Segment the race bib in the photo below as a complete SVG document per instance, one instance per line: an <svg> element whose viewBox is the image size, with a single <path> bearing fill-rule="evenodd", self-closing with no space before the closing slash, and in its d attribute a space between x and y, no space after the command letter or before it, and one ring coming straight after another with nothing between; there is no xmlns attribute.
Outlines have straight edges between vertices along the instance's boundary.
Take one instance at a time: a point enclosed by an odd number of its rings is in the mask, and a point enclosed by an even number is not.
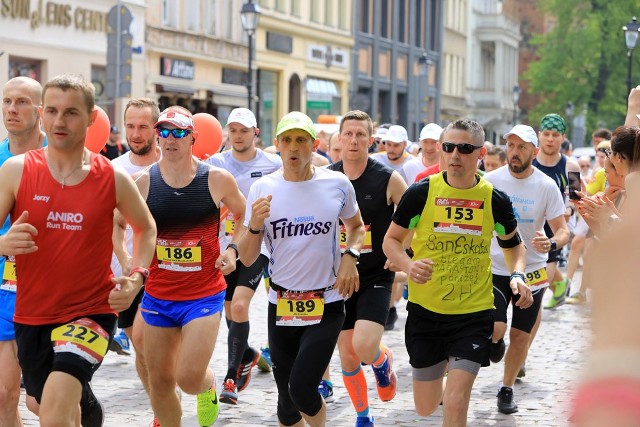
<svg viewBox="0 0 640 427"><path fill-rule="evenodd" d="M8 256L4 264L4 268L0 289L12 292L16 292L17 286L16 267L15 262L15 258L12 256Z"/></svg>
<svg viewBox="0 0 640 427"><path fill-rule="evenodd" d="M365 224L365 236L363 245L359 253L372 253L372 244L370 228L370 224ZM346 228L342 223L340 226L340 248L343 253L347 249L346 243L347 237Z"/></svg>
<svg viewBox="0 0 640 427"><path fill-rule="evenodd" d="M434 209L434 231L439 232L461 234L482 235L482 229L484 210L484 202L480 200L457 199L436 197Z"/></svg>
<svg viewBox="0 0 640 427"><path fill-rule="evenodd" d="M324 300L323 291L311 291L299 293L283 291L277 291L276 322L276 326L307 326L320 323L324 310Z"/></svg>
<svg viewBox="0 0 640 427"><path fill-rule="evenodd" d="M54 353L73 353L93 364L101 363L108 349L109 335L99 324L88 318L82 318L55 328L51 333L51 340L53 344Z"/></svg>
<svg viewBox="0 0 640 427"><path fill-rule="evenodd" d="M180 272L193 272L202 270L202 261L200 241L192 240L177 240L157 239L156 255L158 260L158 268L168 270Z"/></svg>
<svg viewBox="0 0 640 427"><path fill-rule="evenodd" d="M548 277L547 274L546 269L547 268L543 267L539 269L531 272L526 273L526 283L528 287L532 290L540 289L549 285Z"/></svg>
<svg viewBox="0 0 640 427"><path fill-rule="evenodd" d="M224 228L226 237L227 236L231 236L235 233L236 222L232 213L230 212L229 212L225 219L225 223Z"/></svg>

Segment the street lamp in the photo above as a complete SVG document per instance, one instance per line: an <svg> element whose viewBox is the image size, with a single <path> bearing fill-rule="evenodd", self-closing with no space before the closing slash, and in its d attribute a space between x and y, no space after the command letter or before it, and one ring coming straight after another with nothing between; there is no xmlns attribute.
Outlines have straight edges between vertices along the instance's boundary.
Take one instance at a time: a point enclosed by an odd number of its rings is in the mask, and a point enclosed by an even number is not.
<svg viewBox="0 0 640 427"><path fill-rule="evenodd" d="M253 78L252 61L254 48L253 43L253 37L257 29L260 13L258 5L253 4L252 0L248 0L248 2L244 4L241 9L241 21L243 29L247 34L248 38L248 81L247 85L248 101L248 108L253 112L252 104L253 82Z"/></svg>
<svg viewBox="0 0 640 427"><path fill-rule="evenodd" d="M627 95L631 92L632 84L632 53L636 46L638 39L639 35L640 27L635 16L634 16L631 21L621 28L624 31L626 47L627 47L628 64Z"/></svg>
<svg viewBox="0 0 640 427"><path fill-rule="evenodd" d="M514 85L512 90L513 112L513 125L515 126L517 123L517 110L519 99L520 99L521 89L518 85Z"/></svg>

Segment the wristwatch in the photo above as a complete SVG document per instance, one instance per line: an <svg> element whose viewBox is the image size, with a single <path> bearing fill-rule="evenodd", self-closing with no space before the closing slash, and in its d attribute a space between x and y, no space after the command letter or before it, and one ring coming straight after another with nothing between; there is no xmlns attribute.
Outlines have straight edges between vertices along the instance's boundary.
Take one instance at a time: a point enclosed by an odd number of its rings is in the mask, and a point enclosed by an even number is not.
<svg viewBox="0 0 640 427"><path fill-rule="evenodd" d="M226 249L230 249L230 248L234 250L236 254L236 258L240 257L239 256L239 252L238 247L235 243L229 243L226 248Z"/></svg>
<svg viewBox="0 0 640 427"><path fill-rule="evenodd" d="M344 252L344 254L348 254L353 257L357 260L359 260L361 255L359 251L353 248L347 248Z"/></svg>
<svg viewBox="0 0 640 427"><path fill-rule="evenodd" d="M556 242L552 239L549 239L550 245L550 251L554 251L557 250L557 246Z"/></svg>
<svg viewBox="0 0 640 427"><path fill-rule="evenodd" d="M138 273L141 274L143 280L142 281L142 285L144 285L149 277L150 273L148 269L143 267L134 267L136 268L132 268L132 269L129 276L132 277L134 273Z"/></svg>

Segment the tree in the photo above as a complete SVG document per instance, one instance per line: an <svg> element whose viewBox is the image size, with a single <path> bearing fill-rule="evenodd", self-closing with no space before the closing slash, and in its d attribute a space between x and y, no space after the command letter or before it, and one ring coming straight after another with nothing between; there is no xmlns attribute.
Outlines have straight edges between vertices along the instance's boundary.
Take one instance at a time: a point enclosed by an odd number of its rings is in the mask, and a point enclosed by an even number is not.
<svg viewBox="0 0 640 427"><path fill-rule="evenodd" d="M627 52L621 27L635 15L640 13L640 3L636 0L539 0L539 6L547 18L555 22L547 33L534 35L531 42L539 59L531 63L523 78L529 82L529 92L540 95L540 103L529 113L530 122L538 123L543 115L553 111L564 116L564 106L569 102L574 103L576 113L587 110L587 134L596 127L603 126L613 129L623 123L626 110L626 98ZM633 57L633 75L637 77L640 73L640 45ZM640 84L640 80L632 77L633 85Z"/></svg>

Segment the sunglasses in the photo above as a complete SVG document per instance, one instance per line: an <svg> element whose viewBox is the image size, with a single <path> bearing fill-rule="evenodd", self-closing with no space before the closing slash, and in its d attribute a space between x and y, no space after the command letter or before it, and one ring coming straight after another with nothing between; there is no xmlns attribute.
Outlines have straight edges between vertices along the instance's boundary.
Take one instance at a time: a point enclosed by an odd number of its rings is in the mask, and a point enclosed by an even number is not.
<svg viewBox="0 0 640 427"><path fill-rule="evenodd" d="M453 153L456 148L457 148L460 154L472 154L475 150L483 148L483 146L478 146L470 144L456 144L449 142L442 142L442 150L447 153Z"/></svg>
<svg viewBox="0 0 640 427"><path fill-rule="evenodd" d="M157 130L158 135L162 138L168 138L170 134L176 139L181 139L185 137L191 133L191 131L190 130L182 129L170 129L159 127Z"/></svg>
<svg viewBox="0 0 640 427"><path fill-rule="evenodd" d="M609 149L599 149L598 151L604 152L605 156L608 158L610 158L612 154L611 150Z"/></svg>

